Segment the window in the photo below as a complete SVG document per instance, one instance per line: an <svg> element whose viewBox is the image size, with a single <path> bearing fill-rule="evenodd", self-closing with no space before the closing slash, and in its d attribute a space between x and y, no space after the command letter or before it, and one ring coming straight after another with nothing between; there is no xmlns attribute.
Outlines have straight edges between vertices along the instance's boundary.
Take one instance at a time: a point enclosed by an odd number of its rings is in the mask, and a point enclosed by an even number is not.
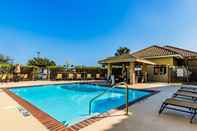
<svg viewBox="0 0 197 131"><path fill-rule="evenodd" d="M158 66L154 66L154 75L165 75L167 72L166 66L164 65L160 65Z"/></svg>
<svg viewBox="0 0 197 131"><path fill-rule="evenodd" d="M159 67L154 66L154 75L158 75L159 73Z"/></svg>

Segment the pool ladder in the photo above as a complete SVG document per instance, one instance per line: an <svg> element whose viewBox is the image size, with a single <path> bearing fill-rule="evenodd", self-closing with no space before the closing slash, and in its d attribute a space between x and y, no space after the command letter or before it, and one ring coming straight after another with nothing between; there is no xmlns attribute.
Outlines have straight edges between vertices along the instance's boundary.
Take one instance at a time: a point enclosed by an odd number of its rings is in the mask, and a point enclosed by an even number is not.
<svg viewBox="0 0 197 131"><path fill-rule="evenodd" d="M119 83L114 86L113 86L110 88L101 93L90 100L89 105L89 115L91 115L92 109L92 104L96 99L100 97L113 88L117 86L124 85L126 88L126 93L125 97L126 105L126 115L128 115L128 84L124 82L121 82Z"/></svg>

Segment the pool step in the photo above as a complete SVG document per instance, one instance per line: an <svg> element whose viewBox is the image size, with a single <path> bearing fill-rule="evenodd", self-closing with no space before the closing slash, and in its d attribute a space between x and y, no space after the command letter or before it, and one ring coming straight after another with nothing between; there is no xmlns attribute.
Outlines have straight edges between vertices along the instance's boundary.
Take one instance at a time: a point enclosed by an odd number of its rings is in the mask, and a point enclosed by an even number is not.
<svg viewBox="0 0 197 131"><path fill-rule="evenodd" d="M124 97L117 97L119 98L113 97L109 97L109 98L97 100L94 102L92 111L93 113L98 112L102 113L107 111L109 110L117 107L117 102L119 106L124 104Z"/></svg>

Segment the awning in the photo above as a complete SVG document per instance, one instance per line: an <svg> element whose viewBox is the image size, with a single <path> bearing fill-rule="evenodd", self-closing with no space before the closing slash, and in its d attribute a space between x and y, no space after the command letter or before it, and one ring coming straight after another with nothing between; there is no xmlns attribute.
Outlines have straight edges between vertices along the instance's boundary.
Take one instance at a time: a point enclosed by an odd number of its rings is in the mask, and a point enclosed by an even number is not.
<svg viewBox="0 0 197 131"><path fill-rule="evenodd" d="M136 59L136 62L142 63L150 65L154 65L156 64L148 60L142 59Z"/></svg>
<svg viewBox="0 0 197 131"><path fill-rule="evenodd" d="M137 58L133 56L130 54L124 54L126 55L116 56L108 57L102 60L98 61L99 64L112 64L123 63L127 63L136 62L143 63L151 65L152 65L156 64L148 60L142 59Z"/></svg>
<svg viewBox="0 0 197 131"><path fill-rule="evenodd" d="M131 62L135 61L136 58L133 56L129 54L125 54L125 55L116 56L108 57L102 60L98 61L99 64L104 64L119 63Z"/></svg>

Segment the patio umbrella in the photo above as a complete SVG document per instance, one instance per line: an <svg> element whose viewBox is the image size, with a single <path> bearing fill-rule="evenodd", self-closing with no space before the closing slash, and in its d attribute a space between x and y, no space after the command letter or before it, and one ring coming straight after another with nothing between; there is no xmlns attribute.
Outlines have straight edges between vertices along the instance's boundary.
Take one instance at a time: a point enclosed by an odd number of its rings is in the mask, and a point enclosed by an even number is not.
<svg viewBox="0 0 197 131"><path fill-rule="evenodd" d="M20 64L16 64L14 71L14 73L19 74L21 72L21 68Z"/></svg>

